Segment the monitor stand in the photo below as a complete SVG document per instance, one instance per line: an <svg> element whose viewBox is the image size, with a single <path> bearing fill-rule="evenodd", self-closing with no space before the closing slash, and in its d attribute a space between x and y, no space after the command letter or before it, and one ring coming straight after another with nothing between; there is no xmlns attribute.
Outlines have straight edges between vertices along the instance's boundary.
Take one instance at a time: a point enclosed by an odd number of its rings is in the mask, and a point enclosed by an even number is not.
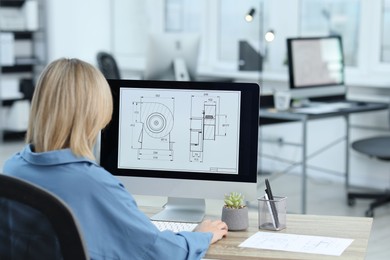
<svg viewBox="0 0 390 260"><path fill-rule="evenodd" d="M176 58L173 62L173 67L175 79L177 81L190 81L190 78L185 61L181 58Z"/></svg>
<svg viewBox="0 0 390 260"><path fill-rule="evenodd" d="M163 211L162 211L151 217L151 220L160 221L186 222L194 223L198 223L202 221L204 217L205 213L205 199L182 198L168 197L168 200L164 207Z"/></svg>

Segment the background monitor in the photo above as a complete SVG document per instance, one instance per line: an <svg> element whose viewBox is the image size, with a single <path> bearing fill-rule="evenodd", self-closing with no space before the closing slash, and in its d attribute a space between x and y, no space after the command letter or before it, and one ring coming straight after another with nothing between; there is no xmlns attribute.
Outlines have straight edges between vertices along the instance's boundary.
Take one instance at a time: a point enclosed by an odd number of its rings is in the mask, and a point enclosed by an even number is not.
<svg viewBox="0 0 390 260"><path fill-rule="evenodd" d="M200 44L200 38L199 34L183 33L162 33L158 34L153 34L149 35L147 51L146 65L144 73L144 80L167 80L188 81L196 79L198 61Z"/></svg>
<svg viewBox="0 0 390 260"><path fill-rule="evenodd" d="M327 36L325 37L297 38L291 38L287 39L288 60L290 89L293 98L306 98L330 96L344 96L346 92L344 81L344 61L341 36Z"/></svg>
<svg viewBox="0 0 390 260"><path fill-rule="evenodd" d="M204 215L205 203L204 199L223 199L225 194L235 191L242 193L248 201L256 199L259 104L259 85L250 83L222 83L155 81L109 80L114 100L114 109L112 121L101 133L100 160L101 166L121 179L126 187L132 194L162 196L170 197L164 211L152 219L195 222L201 221Z"/></svg>

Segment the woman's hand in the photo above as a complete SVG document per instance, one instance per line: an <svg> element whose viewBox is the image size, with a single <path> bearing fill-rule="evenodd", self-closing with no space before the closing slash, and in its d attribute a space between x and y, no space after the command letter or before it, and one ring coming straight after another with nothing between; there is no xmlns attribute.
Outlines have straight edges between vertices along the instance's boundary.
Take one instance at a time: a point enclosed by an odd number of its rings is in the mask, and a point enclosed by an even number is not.
<svg viewBox="0 0 390 260"><path fill-rule="evenodd" d="M213 236L211 241L210 244L212 244L218 241L227 235L228 229L226 223L220 220L213 221L209 220L205 220L199 224L195 230L195 231L200 232L209 232L213 233Z"/></svg>

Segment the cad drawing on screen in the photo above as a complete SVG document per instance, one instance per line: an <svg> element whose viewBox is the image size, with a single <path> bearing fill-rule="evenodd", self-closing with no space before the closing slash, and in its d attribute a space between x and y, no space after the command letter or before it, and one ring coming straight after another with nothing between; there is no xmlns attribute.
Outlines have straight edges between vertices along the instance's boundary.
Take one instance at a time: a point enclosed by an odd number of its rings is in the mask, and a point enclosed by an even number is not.
<svg viewBox="0 0 390 260"><path fill-rule="evenodd" d="M226 138L229 132L231 137L238 136L239 130L239 100L238 93L221 93L206 91L191 91L181 92L165 90L148 90L137 96L134 89L124 89L122 95L124 99L132 99L131 107L126 106L130 102L122 102L122 115L131 115L131 117L122 116L120 124L122 131L120 135L121 151L119 160L122 167L134 167L138 165L142 168L146 167L161 170L167 168L174 168L166 162L175 162L181 164L180 170L185 169L195 172L199 171L231 173L238 173L238 152L239 146L237 138ZM232 163L228 167L225 159L229 159ZM205 166L194 166L193 163L201 163ZM161 163L151 166L150 161ZM223 103L223 109L225 113L221 113L221 103ZM175 109L177 105L181 106L179 110ZM231 103L236 104L227 109ZM228 122L229 114L232 122ZM126 125L130 126L127 131ZM130 146L131 150L125 149ZM128 134L132 137L127 138ZM129 146L125 143L130 142Z"/></svg>

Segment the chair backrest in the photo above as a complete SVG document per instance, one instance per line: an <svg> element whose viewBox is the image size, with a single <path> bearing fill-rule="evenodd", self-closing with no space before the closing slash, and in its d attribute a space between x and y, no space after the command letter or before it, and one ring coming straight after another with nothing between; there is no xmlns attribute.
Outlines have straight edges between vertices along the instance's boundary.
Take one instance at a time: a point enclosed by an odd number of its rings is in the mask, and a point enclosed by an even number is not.
<svg viewBox="0 0 390 260"><path fill-rule="evenodd" d="M83 260L88 259L88 253L77 222L70 208L66 205L64 201L52 193L24 180L6 175L0 173L0 259L62 259Z"/></svg>
<svg viewBox="0 0 390 260"><path fill-rule="evenodd" d="M97 58L98 66L101 72L102 72L106 79L120 79L120 73L116 62L114 58L111 54L104 52L100 52L97 54Z"/></svg>

